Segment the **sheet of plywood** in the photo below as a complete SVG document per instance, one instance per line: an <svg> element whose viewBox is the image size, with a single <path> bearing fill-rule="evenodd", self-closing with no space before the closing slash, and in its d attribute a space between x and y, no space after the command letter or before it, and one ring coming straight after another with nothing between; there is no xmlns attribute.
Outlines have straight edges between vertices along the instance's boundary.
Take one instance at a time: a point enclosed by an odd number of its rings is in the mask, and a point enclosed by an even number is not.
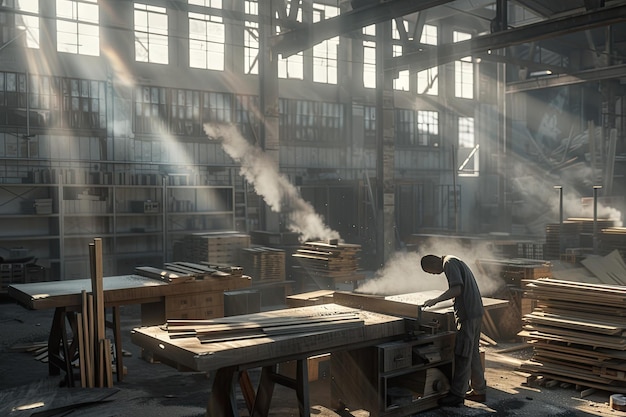
<svg viewBox="0 0 626 417"><path fill-rule="evenodd" d="M591 272L599 279L601 283L626 286L626 266L621 256L616 249L609 254L603 257L597 256L589 256L580 262Z"/></svg>

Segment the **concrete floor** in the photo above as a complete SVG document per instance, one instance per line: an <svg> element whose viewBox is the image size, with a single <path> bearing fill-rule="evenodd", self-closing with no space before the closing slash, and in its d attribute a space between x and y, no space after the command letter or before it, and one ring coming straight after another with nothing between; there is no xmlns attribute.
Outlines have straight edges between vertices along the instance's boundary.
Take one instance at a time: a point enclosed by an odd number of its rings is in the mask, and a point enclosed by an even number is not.
<svg viewBox="0 0 626 417"><path fill-rule="evenodd" d="M33 353L15 352L11 348L19 344L30 344L47 340L53 311L30 311L4 297L0 301L0 416L31 416L36 417L65 415L91 417L123 416L134 417L189 417L204 416L211 385L205 373L182 372L161 363L150 363L141 358L141 350L130 342L130 330L139 325L139 306L122 306L123 349L130 355L124 358L127 374L122 382L116 382L113 389L88 389L60 387L61 377L48 375L48 365L35 359ZM610 392L596 392L583 398L575 388L527 386L525 376L515 372L517 364L531 356L531 349L525 349L509 353L496 353L501 349L512 345L500 345L486 349L486 376L489 386L487 404L468 402L460 408L440 408L419 413L423 417L460 416L542 416L568 417L603 416L622 417L626 412L613 411L609 406ZM365 410L350 410L340 413L331 410L330 376L326 375L310 385L311 417L366 417L370 414ZM289 417L299 415L294 391L279 386L274 393L270 417ZM81 403L82 407L45 415L46 409ZM39 402L39 407L19 412L16 407ZM247 416L242 397L238 395L241 416ZM255 370L250 375L255 380Z"/></svg>

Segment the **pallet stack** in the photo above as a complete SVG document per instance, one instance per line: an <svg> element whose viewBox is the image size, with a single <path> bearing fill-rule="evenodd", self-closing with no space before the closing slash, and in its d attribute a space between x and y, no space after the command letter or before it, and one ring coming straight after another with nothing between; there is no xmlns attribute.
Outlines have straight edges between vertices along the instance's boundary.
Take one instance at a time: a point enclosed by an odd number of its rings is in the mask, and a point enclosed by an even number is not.
<svg viewBox="0 0 626 417"><path fill-rule="evenodd" d="M253 284L266 282L283 281L286 279L285 261L285 250L262 246L253 246L253 247L241 249L241 264L246 274L252 278Z"/></svg>
<svg viewBox="0 0 626 417"><path fill-rule="evenodd" d="M292 256L297 260L299 272L302 276L302 279L309 278L316 283L319 289L336 289L338 284L345 283L355 285L356 282L364 278L363 274L359 273L359 254L362 246L355 244L340 243L334 241L328 242L310 241L302 244Z"/></svg>
<svg viewBox="0 0 626 417"><path fill-rule="evenodd" d="M527 295L536 300L537 306L533 312L524 316L524 328L521 333L533 346L534 351L532 359L522 364L521 370L531 373L533 378L541 377L589 388L595 388L617 393L626 393L626 287L614 285L583 283L551 279L541 279L527 283Z"/></svg>
<svg viewBox="0 0 626 417"><path fill-rule="evenodd" d="M176 252L176 259L180 261L199 262L208 262L214 265L237 265L240 261L240 253L241 249L250 247L250 236L246 234L234 232L216 232L214 233L198 233L185 236L180 243L179 248Z"/></svg>

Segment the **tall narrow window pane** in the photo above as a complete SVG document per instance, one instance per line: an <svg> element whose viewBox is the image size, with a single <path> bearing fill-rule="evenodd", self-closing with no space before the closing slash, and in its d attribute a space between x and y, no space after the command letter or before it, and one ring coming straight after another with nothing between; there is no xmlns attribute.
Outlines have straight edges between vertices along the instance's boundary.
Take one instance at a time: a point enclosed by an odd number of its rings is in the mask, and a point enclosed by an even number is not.
<svg viewBox="0 0 626 417"><path fill-rule="evenodd" d="M372 40L363 40L363 83L365 88L376 88L376 42ZM374 39L376 30L375 24L363 28L363 34L370 37L370 39Z"/></svg>
<svg viewBox="0 0 626 417"><path fill-rule="evenodd" d="M258 2L251 0L245 0L244 7L244 11L247 16L250 16L250 19L246 18L244 25L244 74L258 74L259 70L258 64L259 44L258 10Z"/></svg>
<svg viewBox="0 0 626 417"><path fill-rule="evenodd" d="M439 142L439 127L438 112L434 111L427 111L419 110L417 117L418 139L418 144L424 146L438 146Z"/></svg>
<svg viewBox="0 0 626 417"><path fill-rule="evenodd" d="M417 77L417 94L439 95L438 82L438 67L433 67L418 72ZM437 26L425 24L423 28L420 43L427 45L438 45L438 30Z"/></svg>
<svg viewBox="0 0 626 417"><path fill-rule="evenodd" d="M459 117L458 122L458 146L459 146L457 159L459 164L458 169L459 175L470 176L477 176L479 173L479 146L476 142L474 128L474 117Z"/></svg>
<svg viewBox="0 0 626 417"><path fill-rule="evenodd" d="M460 98L473 99L474 95L474 77L473 64L471 56L467 56L455 62L455 96ZM457 31L453 31L453 42L459 42L471 39L471 34Z"/></svg>
<svg viewBox="0 0 626 417"><path fill-rule="evenodd" d="M169 60L168 55L168 20L166 8L148 5L135 2L134 10L135 60L141 62L146 62L162 64L168 64Z"/></svg>
<svg viewBox="0 0 626 417"><path fill-rule="evenodd" d="M210 15L194 13L189 13L189 43L190 67L195 68L218 70L222 71L224 68L224 56L225 34L224 26L221 16Z"/></svg>
<svg viewBox="0 0 626 417"><path fill-rule="evenodd" d="M84 55L99 56L99 12L97 0L56 0L57 51L60 52Z"/></svg>
<svg viewBox="0 0 626 417"><path fill-rule="evenodd" d="M339 37L334 37L318 44L313 47L313 76L315 82L333 84L337 84L337 78ZM339 8L315 3L313 12L314 22L317 22L335 17L339 14Z"/></svg>
<svg viewBox="0 0 626 417"><path fill-rule="evenodd" d="M302 51L288 57L283 57L279 54L278 61L278 74L279 78L302 79L304 78L303 61L303 53ZM302 8L299 8L296 20L302 23ZM281 33L282 29L279 25L276 29L276 33ZM292 3L290 1L287 8L287 14Z"/></svg>

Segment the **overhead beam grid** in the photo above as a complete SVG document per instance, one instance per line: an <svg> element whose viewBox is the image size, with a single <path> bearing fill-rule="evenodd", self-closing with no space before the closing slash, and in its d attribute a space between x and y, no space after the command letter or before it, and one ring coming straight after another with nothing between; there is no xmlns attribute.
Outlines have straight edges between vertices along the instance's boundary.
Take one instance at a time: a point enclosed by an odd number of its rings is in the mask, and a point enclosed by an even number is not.
<svg viewBox="0 0 626 417"><path fill-rule="evenodd" d="M325 40L360 29L364 27L421 11L452 2L454 0L430 0L426 1L404 0L380 0L378 3L362 7L343 13L338 16L312 24L301 24L301 27L277 35L272 38L272 50L286 58L299 52L310 48Z"/></svg>
<svg viewBox="0 0 626 417"><path fill-rule="evenodd" d="M547 20L533 24L489 34L478 36L468 40L455 43L443 44L424 51L411 53L388 59L385 63L385 68L398 70L411 68L416 71L420 71L457 60L463 57L479 53L497 50L513 45L557 37L567 34L626 21L626 5L610 7Z"/></svg>

